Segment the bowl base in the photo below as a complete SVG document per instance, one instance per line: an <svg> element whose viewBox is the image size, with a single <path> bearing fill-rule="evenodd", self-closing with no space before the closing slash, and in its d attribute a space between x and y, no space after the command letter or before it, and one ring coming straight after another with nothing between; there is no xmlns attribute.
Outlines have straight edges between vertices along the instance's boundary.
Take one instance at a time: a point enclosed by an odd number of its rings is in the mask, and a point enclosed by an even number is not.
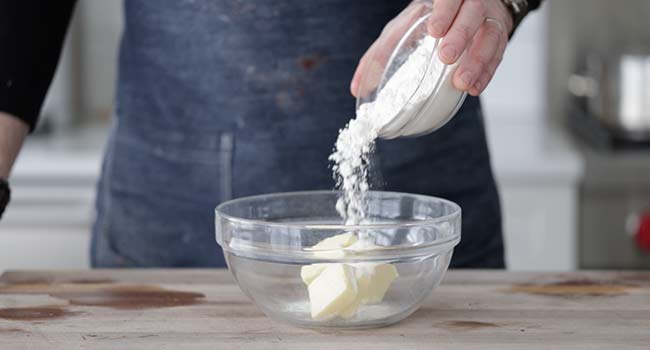
<svg viewBox="0 0 650 350"><path fill-rule="evenodd" d="M415 307L387 317L369 320L346 320L336 319L329 322L320 322L311 320L307 321L293 319L289 320L271 316L267 314L268 317L274 320L278 320L289 325L310 329L323 331L358 330L387 327L400 322L408 317L416 311L420 307Z"/></svg>

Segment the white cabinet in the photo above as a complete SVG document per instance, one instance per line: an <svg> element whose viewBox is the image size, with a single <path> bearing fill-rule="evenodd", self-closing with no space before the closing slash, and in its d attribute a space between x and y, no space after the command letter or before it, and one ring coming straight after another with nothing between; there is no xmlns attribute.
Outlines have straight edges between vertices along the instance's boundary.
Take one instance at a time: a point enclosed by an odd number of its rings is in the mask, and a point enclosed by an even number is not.
<svg viewBox="0 0 650 350"><path fill-rule="evenodd" d="M0 230L0 271L11 269L81 269L89 267L89 246L90 238L88 226L67 227L54 225L50 227L16 226L12 227L3 223Z"/></svg>
<svg viewBox="0 0 650 350"><path fill-rule="evenodd" d="M571 145L561 127L555 127L545 122L554 119L548 116L548 100L545 95L545 78L547 74L546 12L544 4L541 9L530 14L518 29L508 47L503 60L493 80L482 97L495 175L500 188L502 203L507 265L510 270L536 270L557 271L576 269L577 206L578 186L581 180L583 168L581 156Z"/></svg>
<svg viewBox="0 0 650 350"><path fill-rule="evenodd" d="M34 139L30 140L20 155L10 179L12 187L12 200L0 223L0 270L24 268L87 268L89 264L89 253L90 231L94 213L95 185L99 171L101 148L106 130L85 131L63 136L52 141Z"/></svg>
<svg viewBox="0 0 650 350"><path fill-rule="evenodd" d="M523 270L566 271L575 269L577 265L576 261L577 253L576 247L577 231L577 199L576 186L569 184L532 184L526 185L507 185L501 186L501 194L504 219L504 235L506 246L506 257L508 267L512 270Z"/></svg>
<svg viewBox="0 0 650 350"><path fill-rule="evenodd" d="M563 132L540 122L517 121L495 122L488 125L488 133L492 155L492 163L501 194L507 266L512 270L561 271L575 270L577 266L577 246L578 189L584 167L582 158L569 142L569 137Z"/></svg>

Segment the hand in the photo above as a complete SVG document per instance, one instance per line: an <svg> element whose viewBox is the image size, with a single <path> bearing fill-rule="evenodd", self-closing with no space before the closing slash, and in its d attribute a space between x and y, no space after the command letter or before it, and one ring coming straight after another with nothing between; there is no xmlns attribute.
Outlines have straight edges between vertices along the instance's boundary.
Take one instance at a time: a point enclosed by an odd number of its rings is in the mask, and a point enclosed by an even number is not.
<svg viewBox="0 0 650 350"><path fill-rule="evenodd" d="M430 34L437 38L443 37L439 53L440 59L447 64L452 64L461 59L453 78L454 85L457 89L464 90L475 96L479 95L487 86L503 56L513 24L512 14L500 0L434 0L432 9L430 0L416 0L385 26L380 36L363 55L356 69L350 87L353 96L363 95L372 90L379 82L369 81L381 77L381 69L391 54L391 50L416 19L427 13L433 12L427 26ZM364 86L360 86L363 77Z"/></svg>
<svg viewBox="0 0 650 350"><path fill-rule="evenodd" d="M409 29L417 20L431 11L431 0L418 0L412 2L397 16L385 25L380 35L373 43L364 54L358 64L350 85L350 89L353 96L357 97L366 95L374 90L382 77L385 66L397 44Z"/></svg>
<svg viewBox="0 0 650 350"><path fill-rule="evenodd" d="M438 55L443 63L450 64L460 61L453 78L453 83L456 88L467 91L474 96L478 96L486 87L492 78L503 56L508 41L508 37L513 28L513 17L501 0L433 0L432 15L428 23L428 30L431 35L437 38L443 37Z"/></svg>

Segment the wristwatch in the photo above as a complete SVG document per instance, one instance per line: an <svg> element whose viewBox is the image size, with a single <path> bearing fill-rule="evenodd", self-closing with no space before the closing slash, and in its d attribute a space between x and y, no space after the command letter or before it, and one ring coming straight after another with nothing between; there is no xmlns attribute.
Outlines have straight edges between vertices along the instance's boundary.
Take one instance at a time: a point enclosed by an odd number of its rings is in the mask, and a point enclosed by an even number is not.
<svg viewBox="0 0 650 350"><path fill-rule="evenodd" d="M7 181L1 178L0 179L0 219L10 199L10 190L9 185Z"/></svg>
<svg viewBox="0 0 650 350"><path fill-rule="evenodd" d="M528 0L500 0L504 3L511 13L513 17L513 29L511 35L515 30L529 11L529 5Z"/></svg>

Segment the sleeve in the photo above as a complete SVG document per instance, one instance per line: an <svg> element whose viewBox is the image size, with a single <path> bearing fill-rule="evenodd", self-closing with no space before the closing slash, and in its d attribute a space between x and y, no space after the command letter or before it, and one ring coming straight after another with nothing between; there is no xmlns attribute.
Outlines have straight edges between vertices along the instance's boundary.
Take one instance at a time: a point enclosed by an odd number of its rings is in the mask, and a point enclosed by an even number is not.
<svg viewBox="0 0 650 350"><path fill-rule="evenodd" d="M515 16L513 13L514 21L514 25L512 30L509 36L509 39L511 39L524 18L532 11L533 11L539 8L543 0L527 0L527 7L524 13L520 16Z"/></svg>
<svg viewBox="0 0 650 350"><path fill-rule="evenodd" d="M542 0L530 0L528 1L529 7L529 11L535 10L540 7Z"/></svg>
<svg viewBox="0 0 650 350"><path fill-rule="evenodd" d="M42 104L56 69L67 29L76 0L58 0L54 1L30 0L0 0L0 110L13 115L26 122L32 131L36 125Z"/></svg>

